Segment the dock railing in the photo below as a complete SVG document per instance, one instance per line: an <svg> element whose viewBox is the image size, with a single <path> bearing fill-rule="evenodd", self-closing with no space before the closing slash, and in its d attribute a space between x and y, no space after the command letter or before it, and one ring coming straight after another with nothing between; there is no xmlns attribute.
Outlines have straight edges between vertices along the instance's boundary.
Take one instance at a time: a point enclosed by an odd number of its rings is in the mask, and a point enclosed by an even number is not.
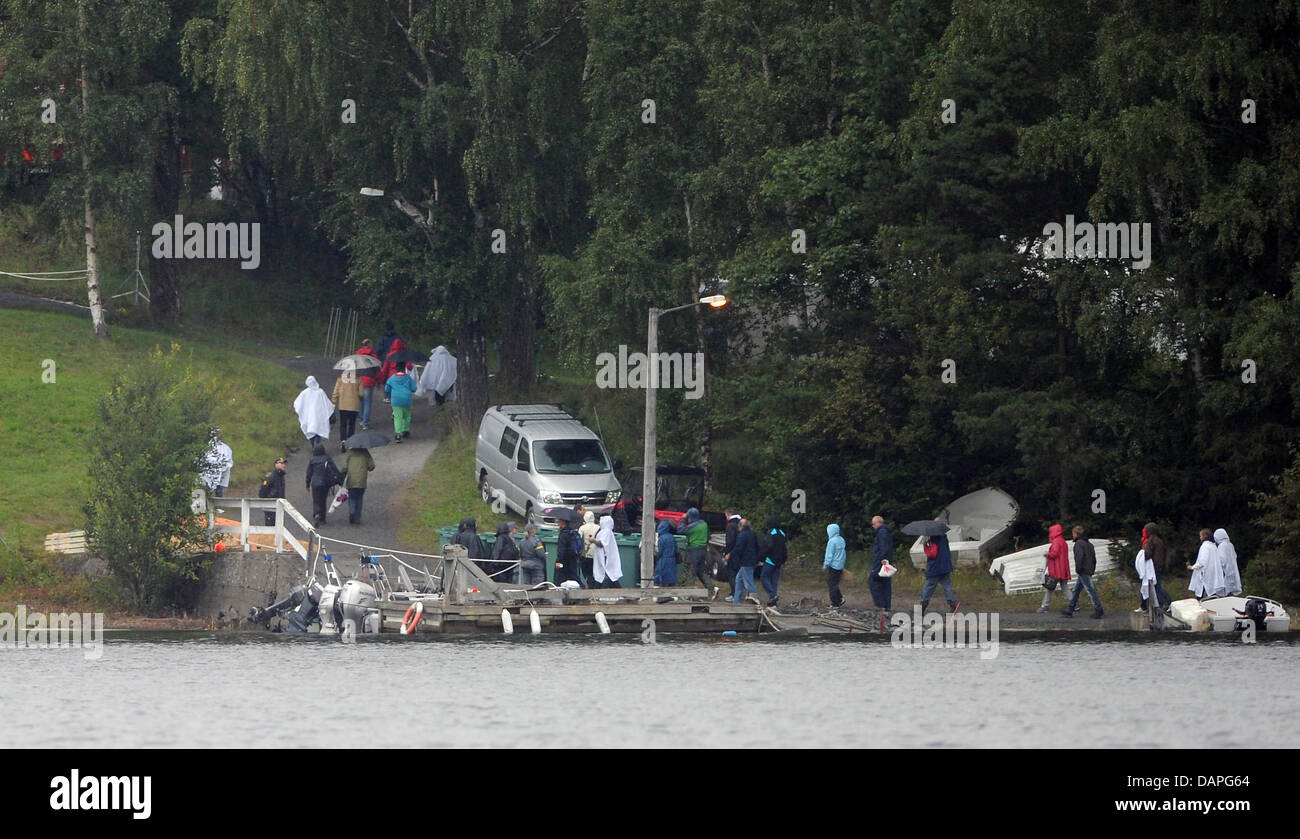
<svg viewBox="0 0 1300 839"><path fill-rule="evenodd" d="M216 524L217 512L209 509L209 524L214 531L237 536L241 550L250 551L250 536L269 535L275 537L271 546L260 542L252 543L257 549L272 547L278 553L293 551L307 562L320 545L320 537L314 526L286 499L238 498L221 498L214 501L222 506L220 517L229 517L237 511L236 524ZM268 511L275 511L274 525L266 526L264 513Z"/></svg>

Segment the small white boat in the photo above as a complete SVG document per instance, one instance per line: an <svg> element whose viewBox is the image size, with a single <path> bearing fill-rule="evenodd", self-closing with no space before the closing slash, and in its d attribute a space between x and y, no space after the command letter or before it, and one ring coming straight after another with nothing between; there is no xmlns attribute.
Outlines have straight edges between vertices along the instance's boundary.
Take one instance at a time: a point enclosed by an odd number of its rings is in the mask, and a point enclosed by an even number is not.
<svg viewBox="0 0 1300 839"><path fill-rule="evenodd" d="M1046 563L1045 557L1050 545L1046 543L995 558L990 563L989 572L1003 582L1005 594L1011 595L1041 592ZM1089 539L1096 555L1096 569L1093 576L1103 576L1111 573L1119 566L1111 556L1111 546L1115 540L1101 539ZM1068 540L1066 545L1070 547L1069 556L1071 580L1077 577L1074 561L1072 542Z"/></svg>
<svg viewBox="0 0 1300 839"><path fill-rule="evenodd" d="M989 487L960 497L945 507L935 519L949 525L948 539L954 565L974 565L988 557L1005 543L1019 512L1019 505L1011 496L1000 489ZM908 552L915 567L924 569L926 562L919 536Z"/></svg>
<svg viewBox="0 0 1300 839"><path fill-rule="evenodd" d="M1284 632L1290 630L1290 617L1283 606L1278 602L1267 598L1250 596L1224 596L1200 600L1200 606L1209 614L1212 631L1232 632L1245 629L1245 624L1252 621L1252 615L1257 614L1259 620L1264 624L1263 630L1270 632ZM1250 600L1262 601L1264 607L1258 607L1258 613L1253 612L1247 605Z"/></svg>

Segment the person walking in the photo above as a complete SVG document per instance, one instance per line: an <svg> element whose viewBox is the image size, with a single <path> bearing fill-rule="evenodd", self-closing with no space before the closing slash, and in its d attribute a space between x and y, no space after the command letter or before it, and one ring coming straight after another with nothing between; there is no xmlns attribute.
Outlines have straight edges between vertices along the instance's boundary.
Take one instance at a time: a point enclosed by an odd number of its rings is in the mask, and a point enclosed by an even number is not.
<svg viewBox="0 0 1300 839"><path fill-rule="evenodd" d="M605 515L600 517L599 528L595 540L596 549L593 559L593 571L596 587L620 587L619 581L623 575L620 555L619 555L612 516Z"/></svg>
<svg viewBox="0 0 1300 839"><path fill-rule="evenodd" d="M748 519L740 518L739 527L732 553L737 568L733 590L732 602L738 604L743 598L759 605L757 590L754 579L754 573L758 564L759 554L757 539Z"/></svg>
<svg viewBox="0 0 1300 839"><path fill-rule="evenodd" d="M1225 595L1237 596L1241 594L1243 590L1235 548L1231 542L1225 529L1221 528L1215 530L1213 534L1217 549L1224 580L1223 586Z"/></svg>
<svg viewBox="0 0 1300 839"><path fill-rule="evenodd" d="M375 349L376 356L381 360L385 360L392 349L395 342L400 342L401 340L392 321L385 322L385 330L379 339Z"/></svg>
<svg viewBox="0 0 1300 839"><path fill-rule="evenodd" d="M339 416L341 451L347 451L346 441L356 432L356 423L362 407L363 387L354 371L343 371L336 381L332 394L332 400L336 404Z"/></svg>
<svg viewBox="0 0 1300 839"><path fill-rule="evenodd" d="M890 611L892 600L892 577L880 577L880 572L884 563L892 557L893 548L892 535L881 516L874 515L871 522L875 533L872 552L873 556L872 572L867 578L875 609L880 610L880 628L882 632L886 629L886 612Z"/></svg>
<svg viewBox="0 0 1300 839"><path fill-rule="evenodd" d="M285 498L285 485L287 462L284 457L279 457L274 461L273 468L263 479L258 494L260 499L274 499ZM275 526L276 510L264 510L264 517L265 526Z"/></svg>
<svg viewBox="0 0 1300 839"><path fill-rule="evenodd" d="M583 550L580 559L580 568L582 575L582 585L586 588L599 588L598 582L594 576L594 560L597 548L596 540L600 530L593 511L582 511L584 523L578 529L583 546Z"/></svg>
<svg viewBox="0 0 1300 839"><path fill-rule="evenodd" d="M457 360L444 346L439 345L431 352L429 360L418 380L419 388L427 394L429 407L434 408L442 405L447 401L456 401L454 388L457 378Z"/></svg>
<svg viewBox="0 0 1300 839"><path fill-rule="evenodd" d="M776 607L779 599L779 586L781 571L788 558L788 541L785 532L781 529L778 517L773 515L766 517L764 529L765 533L760 545L761 564L760 580L768 595L767 607Z"/></svg>
<svg viewBox="0 0 1300 839"><path fill-rule="evenodd" d="M1059 586L1063 599L1067 599L1066 586L1070 579L1069 549L1063 536L1063 525L1054 523L1049 529L1049 551L1045 554L1047 561L1043 586L1045 590L1038 613L1047 612L1050 607L1053 593Z"/></svg>
<svg viewBox="0 0 1300 839"><path fill-rule="evenodd" d="M1199 532L1200 540L1197 558L1194 564L1188 564L1187 568L1193 572L1188 587L1198 600L1214 596L1216 591L1222 587L1222 582L1219 578L1220 569L1216 545L1209 529L1203 529Z"/></svg>
<svg viewBox="0 0 1300 839"><path fill-rule="evenodd" d="M675 535L670 521L664 519L659 521L656 529L657 535L657 541L654 553L655 561L653 580L655 586L673 587L677 585L678 572L677 565L679 560Z"/></svg>
<svg viewBox="0 0 1300 839"><path fill-rule="evenodd" d="M1093 619L1101 619L1104 615L1103 605L1092 580L1096 567L1096 559L1095 548L1087 538L1085 528L1079 524L1072 529L1075 571L1077 578L1066 609L1061 613L1067 617L1071 617L1076 609L1081 591L1086 589L1094 608Z"/></svg>
<svg viewBox="0 0 1300 839"><path fill-rule="evenodd" d="M824 555L823 567L827 572L827 584L830 601L832 608L839 608L844 604L844 598L839 588L846 562L845 540L840 536L840 529L837 523L827 525L827 543Z"/></svg>
<svg viewBox="0 0 1300 839"><path fill-rule="evenodd" d="M399 444L403 438L409 438L410 434L411 406L417 386L412 377L403 369L399 369L384 383L385 393L391 400L396 441Z"/></svg>
<svg viewBox="0 0 1300 839"><path fill-rule="evenodd" d="M292 405L298 417L301 431L314 446L320 439L328 440L330 433L330 418L335 410L335 406L320 387L318 382L314 376L306 376L305 387L298 395Z"/></svg>
<svg viewBox="0 0 1300 839"><path fill-rule="evenodd" d="M210 438L201 475L204 483L217 499L223 497L224 489L229 486L231 471L233 467L233 454L231 449L221 438L221 429L213 427L209 433Z"/></svg>
<svg viewBox="0 0 1300 839"><path fill-rule="evenodd" d="M1166 609L1172 601L1171 597L1161 584L1161 580L1167 569L1167 546L1160 536L1157 524L1149 521L1144 528L1145 540L1144 549L1147 558L1151 563L1155 578L1153 585L1157 598L1157 603L1162 609Z"/></svg>
<svg viewBox="0 0 1300 839"><path fill-rule="evenodd" d="M375 389L378 383L377 377L378 367L370 367L361 372L360 379L362 390L361 408L359 417L362 430L369 430L371 422L371 409ZM371 339L365 338L354 354L367 355L379 359L372 347Z"/></svg>
<svg viewBox="0 0 1300 839"><path fill-rule="evenodd" d="M699 510L693 507L688 509L685 518L677 531L686 537L686 555L688 570L693 579L697 579L710 595L710 599L716 598L720 588L712 581L708 572L708 525L702 518Z"/></svg>
<svg viewBox="0 0 1300 839"><path fill-rule="evenodd" d="M514 535L518 530L518 525L513 522L500 522L497 527L495 540L492 551L492 574L494 581L506 583L517 583L517 564L521 557L519 547L514 539Z"/></svg>
<svg viewBox="0 0 1300 839"><path fill-rule="evenodd" d="M342 478L337 466L326 452L323 444L318 442L313 446L313 455L309 462L305 477L306 486L311 491L313 502L313 524L322 527L326 522L330 489L340 483Z"/></svg>
<svg viewBox="0 0 1300 839"><path fill-rule="evenodd" d="M525 585L532 586L546 581L546 567L547 553L545 547L536 534L537 530L536 524L529 522L525 527L525 537L520 547L520 582Z"/></svg>
<svg viewBox="0 0 1300 839"><path fill-rule="evenodd" d="M734 599L735 593L735 575L738 567L732 556L732 552L739 532L741 517L734 509L728 508L725 512L727 520L723 553L726 577L729 587L728 599Z"/></svg>
<svg viewBox="0 0 1300 839"><path fill-rule="evenodd" d="M348 451L344 461L344 487L348 492L349 524L358 525L362 523L362 511L364 497L367 485L368 473L375 469L375 463L368 449L359 447Z"/></svg>
<svg viewBox="0 0 1300 839"><path fill-rule="evenodd" d="M949 542L946 535L941 534L923 538L923 552L927 559L925 571L925 581L920 599L920 604L923 614L927 611L929 599L938 585L943 586L950 612L956 613L958 605L951 582L952 564Z"/></svg>

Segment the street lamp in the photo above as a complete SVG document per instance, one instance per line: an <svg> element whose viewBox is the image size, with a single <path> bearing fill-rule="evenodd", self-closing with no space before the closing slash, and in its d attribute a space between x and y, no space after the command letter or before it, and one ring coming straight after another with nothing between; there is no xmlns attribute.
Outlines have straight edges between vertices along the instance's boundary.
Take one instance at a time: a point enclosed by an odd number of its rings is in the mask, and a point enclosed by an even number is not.
<svg viewBox="0 0 1300 839"><path fill-rule="evenodd" d="M658 368L656 361L658 321L663 315L704 305L714 308L721 308L728 304L725 295L717 294L699 298L697 302L664 310L651 307L648 316L647 359L650 371L646 385L645 428L642 499L641 550L641 588L652 588L654 572L654 539L655 525L654 510L656 498L657 470L656 431Z"/></svg>

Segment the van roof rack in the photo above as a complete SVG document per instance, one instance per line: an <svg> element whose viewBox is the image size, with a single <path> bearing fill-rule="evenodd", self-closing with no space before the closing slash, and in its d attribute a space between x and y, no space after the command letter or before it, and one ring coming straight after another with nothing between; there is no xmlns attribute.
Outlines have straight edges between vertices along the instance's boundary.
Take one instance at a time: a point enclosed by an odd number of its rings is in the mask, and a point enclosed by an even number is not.
<svg viewBox="0 0 1300 839"><path fill-rule="evenodd" d="M523 405L517 406L531 410L509 411L508 408L515 406L497 405L496 409L506 415L510 421L523 425L530 421L554 421L571 420L579 423L581 421L570 413L559 403L553 403L549 405Z"/></svg>

